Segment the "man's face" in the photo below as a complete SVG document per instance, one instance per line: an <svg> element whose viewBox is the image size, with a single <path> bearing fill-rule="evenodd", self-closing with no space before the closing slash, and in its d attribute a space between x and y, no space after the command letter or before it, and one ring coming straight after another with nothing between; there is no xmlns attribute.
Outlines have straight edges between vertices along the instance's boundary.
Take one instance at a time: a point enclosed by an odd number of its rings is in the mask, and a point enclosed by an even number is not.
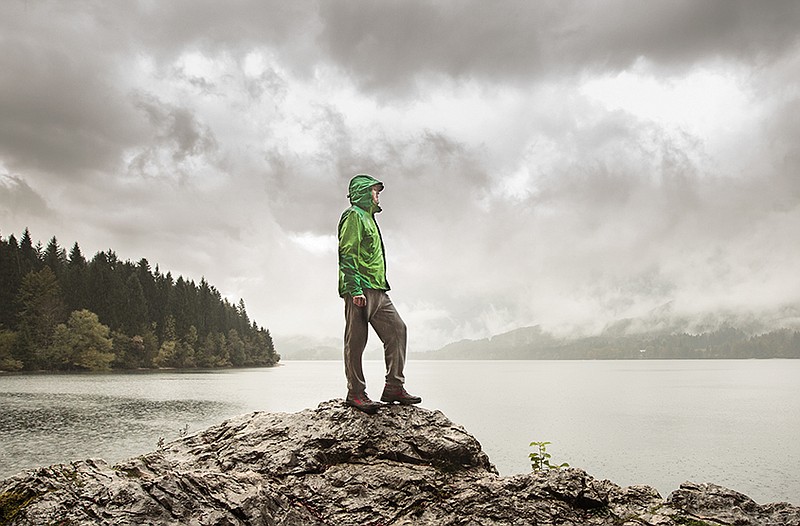
<svg viewBox="0 0 800 526"><path fill-rule="evenodd" d="M371 187L372 199L372 200L375 205L379 205L379 195L382 190L382 186L377 184Z"/></svg>

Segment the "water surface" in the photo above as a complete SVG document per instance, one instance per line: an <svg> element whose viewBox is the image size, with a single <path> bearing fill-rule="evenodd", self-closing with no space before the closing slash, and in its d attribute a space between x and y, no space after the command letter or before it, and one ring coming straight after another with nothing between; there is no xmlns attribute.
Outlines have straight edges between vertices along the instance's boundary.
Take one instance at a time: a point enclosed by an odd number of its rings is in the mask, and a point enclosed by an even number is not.
<svg viewBox="0 0 800 526"><path fill-rule="evenodd" d="M527 471L530 441L549 441L553 460L581 467L597 478L607 478L621 485L649 484L665 496L683 481L714 482L742 492L762 503L781 500L800 505L800 360L778 360L640 361L411 361L407 367L408 390L423 396L423 407L440 410L475 436L503 476ZM251 411L291 412L314 407L321 401L344 396L341 362L289 362L277 368L215 371L53 375L0 375L0 479L31 467L93 457L115 462L155 449L160 438L168 440L215 425L229 417ZM369 361L364 363L371 394L378 397L382 386L382 363Z"/></svg>

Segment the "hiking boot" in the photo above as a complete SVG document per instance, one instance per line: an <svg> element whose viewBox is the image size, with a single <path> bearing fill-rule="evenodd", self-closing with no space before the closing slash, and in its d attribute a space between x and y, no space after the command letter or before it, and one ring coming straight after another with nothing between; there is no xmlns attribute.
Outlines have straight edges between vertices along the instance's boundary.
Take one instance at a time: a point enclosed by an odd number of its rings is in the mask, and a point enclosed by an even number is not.
<svg viewBox="0 0 800 526"><path fill-rule="evenodd" d="M422 399L420 397L409 394L402 385L388 385L387 383L380 400L387 403L397 402L403 405L408 405L421 403Z"/></svg>
<svg viewBox="0 0 800 526"><path fill-rule="evenodd" d="M383 404L371 400L368 396L366 392L361 393L349 393L345 401L347 405L354 407L368 414L375 414Z"/></svg>

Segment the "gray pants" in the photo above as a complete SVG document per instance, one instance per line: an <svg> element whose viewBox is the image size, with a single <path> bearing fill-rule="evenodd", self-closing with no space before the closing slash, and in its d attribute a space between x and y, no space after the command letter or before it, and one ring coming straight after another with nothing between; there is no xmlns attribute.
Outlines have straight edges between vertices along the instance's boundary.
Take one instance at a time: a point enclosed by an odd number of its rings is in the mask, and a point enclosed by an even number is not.
<svg viewBox="0 0 800 526"><path fill-rule="evenodd" d="M365 289L366 307L358 307L354 304L351 296L344 296L345 305L344 360L348 391L351 394L363 393L367 388L362 366L362 357L366 346L368 334L368 326L371 325L383 344L386 369L386 385L403 385L404 381L403 371L406 357L407 328L385 291L370 289Z"/></svg>

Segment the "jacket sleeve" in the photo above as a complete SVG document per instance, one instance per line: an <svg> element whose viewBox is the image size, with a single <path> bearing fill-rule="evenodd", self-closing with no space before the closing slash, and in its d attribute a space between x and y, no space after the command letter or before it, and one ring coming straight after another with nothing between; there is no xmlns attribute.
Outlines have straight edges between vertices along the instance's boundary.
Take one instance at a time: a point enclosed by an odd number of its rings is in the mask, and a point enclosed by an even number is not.
<svg viewBox="0 0 800 526"><path fill-rule="evenodd" d="M343 293L353 296L357 296L363 294L363 288L361 282L359 270L359 252L363 231L363 227L357 213L350 213L345 215L340 222L338 236L339 240L339 269L343 276L344 288Z"/></svg>

